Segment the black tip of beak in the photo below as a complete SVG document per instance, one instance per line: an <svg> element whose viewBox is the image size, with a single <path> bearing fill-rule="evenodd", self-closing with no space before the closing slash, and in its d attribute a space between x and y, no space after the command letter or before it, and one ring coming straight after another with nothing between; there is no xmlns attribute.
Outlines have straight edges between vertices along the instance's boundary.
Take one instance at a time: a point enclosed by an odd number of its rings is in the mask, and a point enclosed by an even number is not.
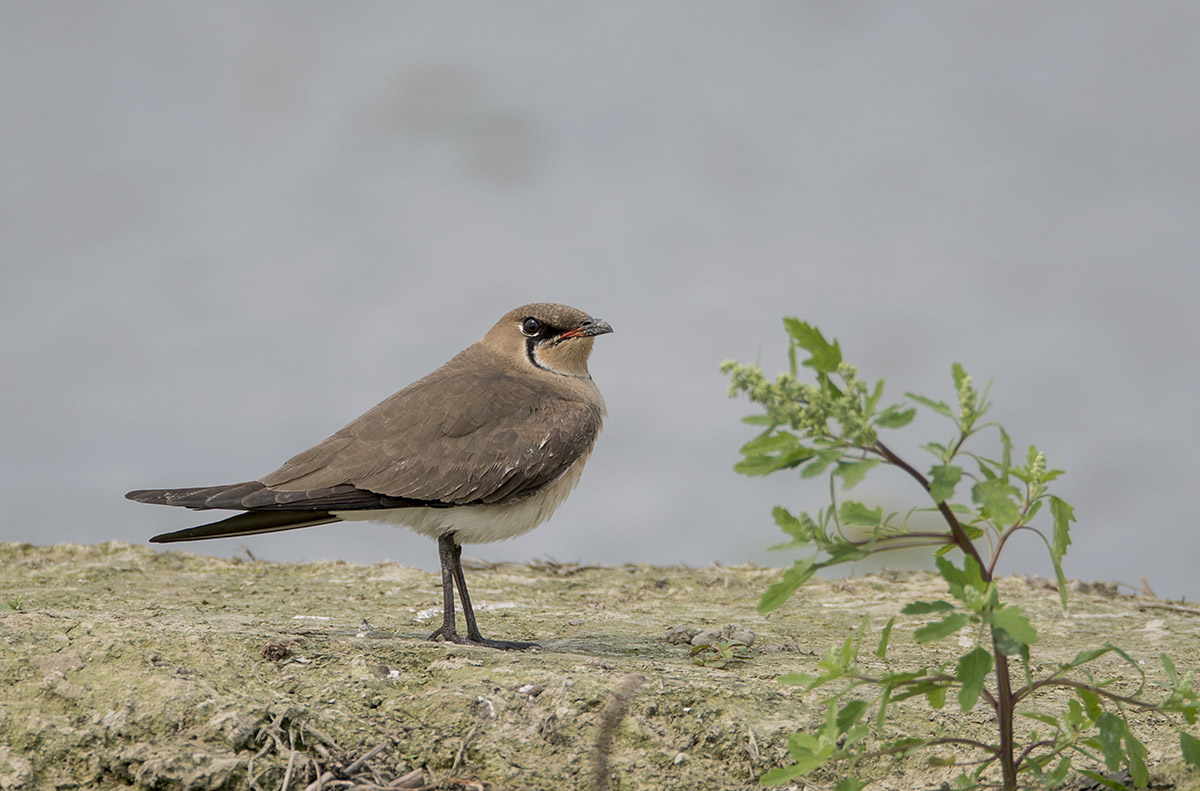
<svg viewBox="0 0 1200 791"><path fill-rule="evenodd" d="M612 328L605 320L593 318L589 318L580 325L580 334L587 336L595 336L614 332Z"/></svg>

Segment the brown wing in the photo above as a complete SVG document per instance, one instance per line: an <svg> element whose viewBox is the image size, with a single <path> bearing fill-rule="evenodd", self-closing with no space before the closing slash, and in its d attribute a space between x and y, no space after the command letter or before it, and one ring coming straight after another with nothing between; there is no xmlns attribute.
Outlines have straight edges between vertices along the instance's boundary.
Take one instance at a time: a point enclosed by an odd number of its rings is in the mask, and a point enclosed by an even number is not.
<svg viewBox="0 0 1200 791"><path fill-rule="evenodd" d="M300 492L329 492L347 486L397 501L396 506L409 501L446 505L496 503L523 497L550 483L590 449L601 426L601 408L547 393L503 371L474 365L470 371L448 365L433 376L423 379L385 400L325 441L289 460L279 469L261 479L266 488L244 499L242 507L257 508L281 503L279 498L295 491L292 508L305 498Z"/></svg>

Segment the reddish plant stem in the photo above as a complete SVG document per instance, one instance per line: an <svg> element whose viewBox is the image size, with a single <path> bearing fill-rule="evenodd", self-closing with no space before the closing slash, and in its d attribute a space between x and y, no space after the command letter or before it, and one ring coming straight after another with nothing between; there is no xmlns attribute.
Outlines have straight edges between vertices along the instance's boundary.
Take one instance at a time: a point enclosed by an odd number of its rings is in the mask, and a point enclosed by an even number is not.
<svg viewBox="0 0 1200 791"><path fill-rule="evenodd" d="M983 575L984 582L989 582L992 576L989 564L985 564L971 540L953 512L943 500L937 503L937 508L950 528L954 543L964 554L972 558L977 564ZM874 450L891 464L906 472L918 482L928 493L931 489L931 484L925 476L897 455L881 442L876 440Z"/></svg>

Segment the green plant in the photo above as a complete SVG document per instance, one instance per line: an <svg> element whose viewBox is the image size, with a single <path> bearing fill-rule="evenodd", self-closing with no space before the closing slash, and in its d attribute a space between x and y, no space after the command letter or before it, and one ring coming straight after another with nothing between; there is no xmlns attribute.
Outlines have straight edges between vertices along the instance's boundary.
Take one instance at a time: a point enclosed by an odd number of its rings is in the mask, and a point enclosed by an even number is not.
<svg viewBox="0 0 1200 791"><path fill-rule="evenodd" d="M690 653L694 664L707 667L724 668L732 662L745 660L749 658L748 648L745 643L737 640L719 640L712 643L704 643L693 646Z"/></svg>
<svg viewBox="0 0 1200 791"><path fill-rule="evenodd" d="M960 788L984 785L986 772L998 765L1002 789L1015 790L1020 780L1055 789L1069 776L1074 756L1103 763L1110 772L1124 766L1139 788L1147 784L1146 750L1130 729L1125 713L1132 708L1179 713L1192 725L1200 708L1191 673L1179 674L1165 653L1160 659L1171 689L1156 702L1141 698L1146 679L1138 663L1114 644L1087 650L1036 679L1030 653L1039 633L1019 606L1003 601L994 579L997 562L1008 540L1021 531L1042 537L1055 570L1062 607L1067 607L1067 587L1061 563L1070 541L1073 508L1048 490L1063 471L1047 467L1044 454L1031 445L1022 461L1014 461L1011 437L999 424L981 422L990 407L987 388L980 394L960 364L952 367L957 405L907 393L910 404L881 406L883 380L870 388L842 358L841 346L804 321L788 317L789 370L770 383L759 368L726 361L721 370L731 377L731 395L744 394L764 412L744 419L763 431L743 446L736 471L751 476L798 468L803 479L829 473L831 503L813 516L776 507L772 517L792 541L775 548L815 547L817 553L795 562L762 596L759 612L776 610L819 569L899 548L930 547L950 595L947 600L909 602L900 612L929 620L912 634L919 645L945 640L969 628L975 647L938 667L871 673L858 661L867 621L855 636L830 649L814 674L792 673L780 679L809 691L831 685L824 725L814 733L796 732L789 740L790 765L768 771L760 780L768 785L786 782L835 761L902 753L929 746L950 745L980 752L973 771L958 778ZM951 735L896 739L868 748L871 721L881 733L891 703L923 695L933 708L941 708L951 690L964 714L983 702L995 714L996 740L991 742ZM903 515L840 497L879 464L901 470L922 488L926 500ZM950 441L921 446L934 457L932 465L919 470L879 440L879 432L909 425L920 406L953 423ZM1130 696L1112 690L1114 679L1096 680L1088 666L1106 654L1120 658L1144 683ZM1056 688L1072 694L1056 715L1030 710L1034 696ZM998 436L998 458L985 457L967 445L988 429ZM1180 729L1183 758L1200 768L1200 740ZM1013 727L1018 714L1045 728L1020 738ZM814 384L798 380L797 351L810 353L802 364L815 374ZM884 660L895 618L886 625L874 655ZM909 526L916 514L932 514L936 528ZM1123 787L1091 770L1076 770L1111 788ZM848 791L862 786L856 777L844 776L836 789ZM1034 525L1034 519L1049 514L1049 530Z"/></svg>

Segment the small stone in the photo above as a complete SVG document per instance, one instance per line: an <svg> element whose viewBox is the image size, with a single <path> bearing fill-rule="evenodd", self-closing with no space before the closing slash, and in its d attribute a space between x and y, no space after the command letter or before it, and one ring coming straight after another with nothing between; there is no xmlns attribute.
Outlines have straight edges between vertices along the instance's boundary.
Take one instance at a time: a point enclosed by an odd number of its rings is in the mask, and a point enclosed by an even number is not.
<svg viewBox="0 0 1200 791"><path fill-rule="evenodd" d="M748 647L753 644L757 636L755 632L739 624L730 623L722 631L723 637L728 640L742 643Z"/></svg>
<svg viewBox="0 0 1200 791"><path fill-rule="evenodd" d="M665 640L671 644L688 644L697 633L699 631L686 625L680 624L668 629Z"/></svg>
<svg viewBox="0 0 1200 791"><path fill-rule="evenodd" d="M718 642L722 639L721 632L716 629L707 629L697 633L691 638L690 644L694 646L711 645Z"/></svg>
<svg viewBox="0 0 1200 791"><path fill-rule="evenodd" d="M288 657L291 653L290 649L284 644L275 642L268 642L263 646L262 653L262 657L268 661L277 662Z"/></svg>

